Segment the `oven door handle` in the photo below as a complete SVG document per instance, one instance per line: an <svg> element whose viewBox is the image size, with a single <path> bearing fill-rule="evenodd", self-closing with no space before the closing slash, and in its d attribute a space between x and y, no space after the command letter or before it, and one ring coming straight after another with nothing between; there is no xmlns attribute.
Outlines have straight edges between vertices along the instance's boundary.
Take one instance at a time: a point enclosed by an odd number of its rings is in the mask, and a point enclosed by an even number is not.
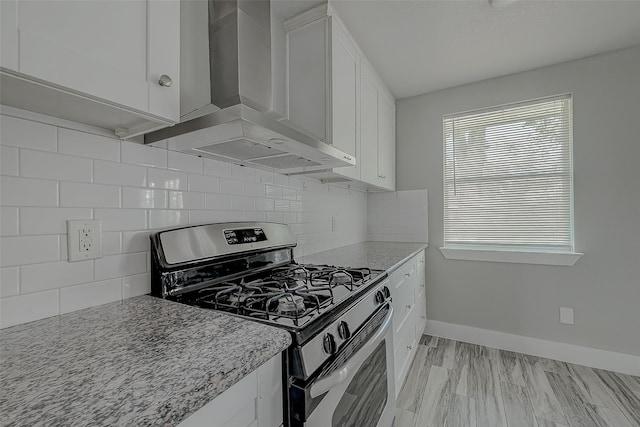
<svg viewBox="0 0 640 427"><path fill-rule="evenodd" d="M393 308L391 305L387 314L381 325L374 335L365 343L363 347L347 360L343 366L332 373L328 376L320 379L313 384L310 389L310 396L314 398L319 396L345 381L351 375L352 371L356 371L375 349L384 339L387 332L390 326L393 315Z"/></svg>

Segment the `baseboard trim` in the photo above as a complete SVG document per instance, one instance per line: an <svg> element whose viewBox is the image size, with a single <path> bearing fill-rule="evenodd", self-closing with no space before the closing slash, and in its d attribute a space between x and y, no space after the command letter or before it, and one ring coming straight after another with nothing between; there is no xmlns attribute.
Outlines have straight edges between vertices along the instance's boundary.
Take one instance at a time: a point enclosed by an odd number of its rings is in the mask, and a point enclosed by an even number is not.
<svg viewBox="0 0 640 427"><path fill-rule="evenodd" d="M572 363L636 376L640 376L640 356L592 348L506 333L462 325L432 320L428 320L425 332L430 335L511 351L543 357Z"/></svg>

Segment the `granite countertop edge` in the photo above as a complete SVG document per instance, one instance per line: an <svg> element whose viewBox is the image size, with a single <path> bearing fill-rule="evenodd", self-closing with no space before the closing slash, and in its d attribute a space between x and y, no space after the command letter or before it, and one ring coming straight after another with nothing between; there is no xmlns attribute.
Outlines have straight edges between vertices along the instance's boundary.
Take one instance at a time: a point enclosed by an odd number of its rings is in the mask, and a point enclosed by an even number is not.
<svg viewBox="0 0 640 427"><path fill-rule="evenodd" d="M407 261L415 256L420 252L425 250L428 246L428 243L420 243L421 246L413 251L411 253L395 263L394 265L390 267L386 270L388 274L392 273L396 270L403 264L407 262Z"/></svg>
<svg viewBox="0 0 640 427"><path fill-rule="evenodd" d="M7 328L0 330L0 382L3 386L4 397L0 399L0 426L36 425L45 421L50 425L113 425L158 426L177 425L269 360L289 347L292 337L284 330L230 315L145 295Z"/></svg>

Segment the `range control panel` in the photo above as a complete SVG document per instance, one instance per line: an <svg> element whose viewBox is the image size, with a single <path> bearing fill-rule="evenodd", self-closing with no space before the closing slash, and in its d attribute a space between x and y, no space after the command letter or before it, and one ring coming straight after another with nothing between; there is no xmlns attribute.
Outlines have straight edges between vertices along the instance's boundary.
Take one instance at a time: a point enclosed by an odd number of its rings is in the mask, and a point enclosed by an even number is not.
<svg viewBox="0 0 640 427"><path fill-rule="evenodd" d="M227 244L231 245L257 242L266 241L267 238L262 228L250 228L248 229L224 230L224 233Z"/></svg>

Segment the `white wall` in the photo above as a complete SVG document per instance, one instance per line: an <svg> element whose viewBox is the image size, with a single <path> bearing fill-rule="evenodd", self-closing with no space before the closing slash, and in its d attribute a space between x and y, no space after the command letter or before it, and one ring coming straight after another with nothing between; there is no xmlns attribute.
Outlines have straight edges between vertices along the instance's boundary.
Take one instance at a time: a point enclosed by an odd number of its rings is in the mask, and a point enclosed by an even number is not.
<svg viewBox="0 0 640 427"><path fill-rule="evenodd" d="M368 194L367 201L367 240L374 241L415 242L428 242L428 197L427 190L407 190L391 192L373 192Z"/></svg>
<svg viewBox="0 0 640 427"><path fill-rule="evenodd" d="M366 194L296 178L223 163L45 124L6 116L0 116L1 181L0 198L0 326L4 327L114 301L149 292L149 232L158 229L211 222L252 220L282 222L290 225L298 240L296 257L366 240ZM66 219L102 219L103 259L67 263ZM332 216L336 217L336 230L332 232Z"/></svg>
<svg viewBox="0 0 640 427"><path fill-rule="evenodd" d="M429 228L430 246L427 251L427 312L430 319L584 346L640 355L640 138L640 47L625 50L401 100L397 104L397 185L400 190L428 188L429 194ZM585 254L574 267L565 267L445 260L437 249L443 242L442 120L445 114L568 92L573 93L574 117L575 242L577 251ZM575 325L560 325L559 306L575 308Z"/></svg>

